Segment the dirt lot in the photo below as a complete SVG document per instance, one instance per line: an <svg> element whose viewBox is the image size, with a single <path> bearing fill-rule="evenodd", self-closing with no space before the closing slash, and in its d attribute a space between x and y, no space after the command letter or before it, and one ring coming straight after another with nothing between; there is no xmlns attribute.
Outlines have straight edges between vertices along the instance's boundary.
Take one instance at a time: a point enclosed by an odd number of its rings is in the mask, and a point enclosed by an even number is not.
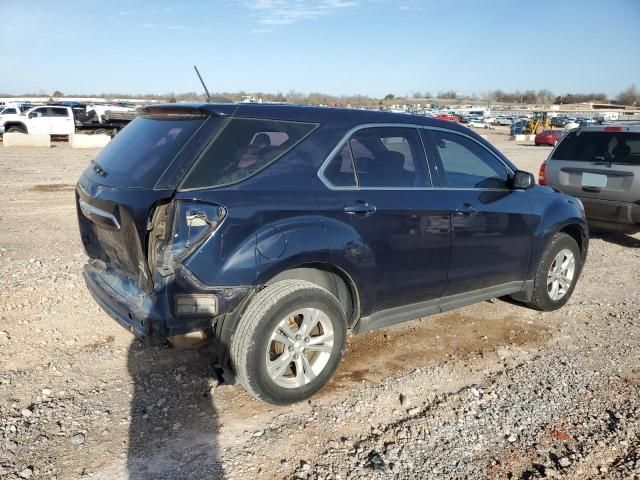
<svg viewBox="0 0 640 480"><path fill-rule="evenodd" d="M94 478L98 479L329 478L640 478L640 236L610 235L593 237L585 271L569 304L558 312L543 314L503 300L492 301L349 339L347 355L333 382L311 401L283 409L252 400L240 386L216 385L207 351L178 351L167 348L147 348L137 342L94 304L84 287L80 274L84 256L77 231L72 186L95 151L69 149L64 143L49 149L0 148L0 479ZM490 131L487 136L521 168L535 173L550 149L509 142L504 132Z"/></svg>

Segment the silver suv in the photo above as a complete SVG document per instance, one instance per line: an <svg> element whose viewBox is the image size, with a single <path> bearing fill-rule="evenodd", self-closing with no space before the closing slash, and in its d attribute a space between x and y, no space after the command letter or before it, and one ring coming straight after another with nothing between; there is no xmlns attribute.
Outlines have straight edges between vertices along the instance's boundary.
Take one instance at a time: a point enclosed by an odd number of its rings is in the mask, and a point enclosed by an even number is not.
<svg viewBox="0 0 640 480"><path fill-rule="evenodd" d="M583 202L590 227L604 230L634 232L640 230L640 125L606 125L580 128L573 130L560 142L540 168L539 183L551 186L563 192L577 197Z"/></svg>

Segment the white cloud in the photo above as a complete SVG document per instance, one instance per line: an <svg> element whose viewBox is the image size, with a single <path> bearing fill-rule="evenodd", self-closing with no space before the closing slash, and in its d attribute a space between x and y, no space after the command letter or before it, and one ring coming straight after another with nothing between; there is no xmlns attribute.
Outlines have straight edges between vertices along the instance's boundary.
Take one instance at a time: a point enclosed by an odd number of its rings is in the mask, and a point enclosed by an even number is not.
<svg viewBox="0 0 640 480"><path fill-rule="evenodd" d="M338 11L357 6L357 2L348 0L246 0L234 0L250 12L257 19L257 23L264 25L284 25L291 24L306 20L314 20L334 13Z"/></svg>
<svg viewBox="0 0 640 480"><path fill-rule="evenodd" d="M265 28L258 28L250 31L251 34L264 34L269 33L273 30Z"/></svg>

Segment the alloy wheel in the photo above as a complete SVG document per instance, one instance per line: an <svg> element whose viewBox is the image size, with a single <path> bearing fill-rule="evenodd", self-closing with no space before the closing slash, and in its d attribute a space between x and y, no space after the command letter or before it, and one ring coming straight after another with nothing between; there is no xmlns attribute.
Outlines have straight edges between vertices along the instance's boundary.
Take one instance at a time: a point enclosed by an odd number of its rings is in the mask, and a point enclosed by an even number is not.
<svg viewBox="0 0 640 480"><path fill-rule="evenodd" d="M305 308L296 311L286 317L279 322L271 333L266 353L267 371L271 379L278 385L285 388L299 388L311 382L322 372L329 362L334 348L334 332L332 322L324 312L316 308Z"/></svg>
<svg viewBox="0 0 640 480"><path fill-rule="evenodd" d="M566 295L572 284L575 273L575 267L576 265L574 253L568 249L563 249L555 257L550 267L547 277L547 291L551 300L558 301Z"/></svg>

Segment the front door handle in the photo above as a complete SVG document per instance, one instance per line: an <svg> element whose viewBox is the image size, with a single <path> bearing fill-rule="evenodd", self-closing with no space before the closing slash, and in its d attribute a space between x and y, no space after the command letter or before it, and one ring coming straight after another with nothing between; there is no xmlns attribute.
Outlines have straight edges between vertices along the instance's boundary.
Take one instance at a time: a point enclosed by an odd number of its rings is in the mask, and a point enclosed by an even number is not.
<svg viewBox="0 0 640 480"><path fill-rule="evenodd" d="M360 217L367 217L375 213L377 209L374 205L371 205L366 202L358 201L354 204L345 206L343 211L348 214Z"/></svg>
<svg viewBox="0 0 640 480"><path fill-rule="evenodd" d="M472 216L477 214L478 210L468 203L465 203L462 207L454 209L454 215L457 216Z"/></svg>

